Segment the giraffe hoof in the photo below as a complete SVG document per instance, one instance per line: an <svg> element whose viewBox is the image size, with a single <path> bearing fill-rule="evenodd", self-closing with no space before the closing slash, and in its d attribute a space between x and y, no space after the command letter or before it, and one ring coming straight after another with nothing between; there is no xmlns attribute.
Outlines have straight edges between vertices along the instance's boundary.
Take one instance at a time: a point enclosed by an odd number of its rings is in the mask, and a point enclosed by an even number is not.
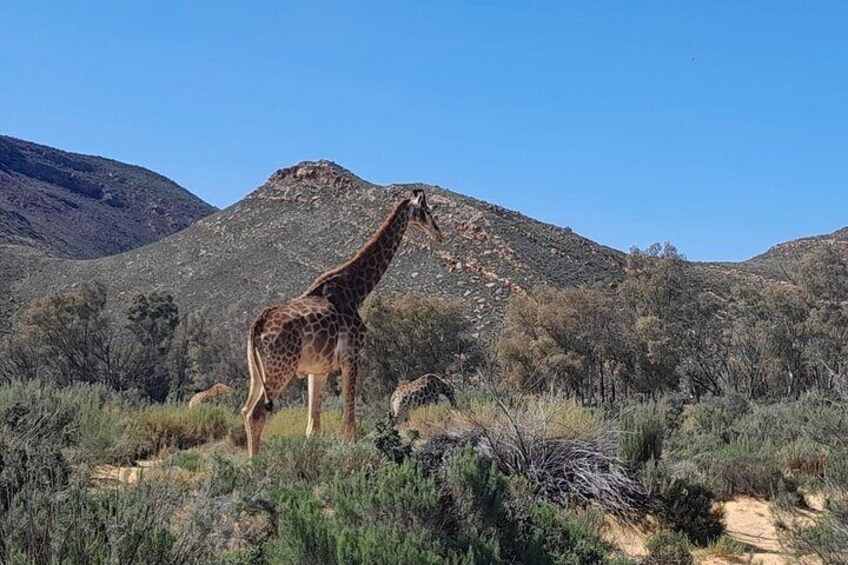
<svg viewBox="0 0 848 565"><path fill-rule="evenodd" d="M274 404L272 400L268 400L265 404L265 408L268 412L272 412L274 407Z"/></svg>

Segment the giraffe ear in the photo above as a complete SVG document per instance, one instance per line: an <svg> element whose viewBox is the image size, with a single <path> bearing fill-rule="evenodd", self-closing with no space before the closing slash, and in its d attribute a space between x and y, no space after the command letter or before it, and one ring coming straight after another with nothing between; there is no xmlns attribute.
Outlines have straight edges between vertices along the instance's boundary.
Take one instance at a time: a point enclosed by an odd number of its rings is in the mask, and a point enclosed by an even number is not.
<svg viewBox="0 0 848 565"><path fill-rule="evenodd" d="M412 193L413 195L413 202L420 205L426 205L426 197L424 191L420 189L413 189Z"/></svg>

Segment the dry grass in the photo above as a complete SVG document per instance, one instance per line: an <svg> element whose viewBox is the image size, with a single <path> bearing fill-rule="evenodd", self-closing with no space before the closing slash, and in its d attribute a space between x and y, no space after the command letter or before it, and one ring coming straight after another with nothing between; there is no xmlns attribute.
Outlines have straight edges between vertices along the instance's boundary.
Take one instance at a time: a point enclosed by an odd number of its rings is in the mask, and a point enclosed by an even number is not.
<svg viewBox="0 0 848 565"><path fill-rule="evenodd" d="M572 439L584 439L597 437L601 429L600 420L587 409L570 400L558 398L526 396L515 400L516 409L521 413L524 425L532 427L545 438ZM506 415L495 400L486 400L476 399L465 404L458 410L445 403L427 406L413 410L404 427L417 430L423 440L449 432L458 433L475 430L481 427L499 427L508 423Z"/></svg>
<svg viewBox="0 0 848 565"><path fill-rule="evenodd" d="M228 409L220 406L203 405L190 410L183 406L168 405L148 407L134 415L138 428L139 435L144 444L150 447L152 453L156 454L166 449L185 449L224 438L235 428L241 425L240 417Z"/></svg>
<svg viewBox="0 0 848 565"><path fill-rule="evenodd" d="M267 439L273 437L304 437L308 420L308 410L304 407L287 407L277 411L272 415L263 432L263 438ZM341 410L324 410L321 417L321 437L342 438L343 434Z"/></svg>

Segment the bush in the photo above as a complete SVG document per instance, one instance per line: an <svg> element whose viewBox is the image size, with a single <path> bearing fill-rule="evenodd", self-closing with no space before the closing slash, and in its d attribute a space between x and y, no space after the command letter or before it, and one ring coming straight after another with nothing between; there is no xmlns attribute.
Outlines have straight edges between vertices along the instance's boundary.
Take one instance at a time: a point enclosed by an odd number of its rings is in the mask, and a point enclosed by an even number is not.
<svg viewBox="0 0 848 565"><path fill-rule="evenodd" d="M363 396L371 400L387 397L393 391L401 380L412 380L426 373L446 374L452 372L469 372L475 369L480 361L481 351L477 340L472 337L473 328L460 303L446 298L415 294L395 296L387 298L376 296L367 301L361 315L369 328L363 361L363 373L369 375L361 381L360 389Z"/></svg>
<svg viewBox="0 0 848 565"><path fill-rule="evenodd" d="M530 519L526 527L527 535L535 542L526 546L531 548L536 544L542 547L547 555L548 563L559 565L608 563L613 561L611 546L600 540L596 530L592 530L573 513L547 503L541 503L531 508ZM530 563L539 562L532 559L520 562Z"/></svg>
<svg viewBox="0 0 848 565"><path fill-rule="evenodd" d="M797 484L783 476L777 458L751 456L750 457L742 456L723 461L719 459L716 463L717 470L716 477L718 490L723 496L740 495L745 495L769 499L783 487L787 487L791 490L797 490Z"/></svg>
<svg viewBox="0 0 848 565"><path fill-rule="evenodd" d="M641 517L644 511L645 494L643 486L629 475L618 456L618 443L612 436L595 431L591 438L548 436L547 411L530 408L511 409L499 402L500 417L492 423L479 422L474 433L479 437L478 450L495 463L500 471L509 476L525 477L541 497L565 507L597 505L608 512L626 519Z"/></svg>
<svg viewBox="0 0 848 565"><path fill-rule="evenodd" d="M844 498L834 498L827 501L824 513L811 527L793 529L792 535L795 546L800 554L813 554L818 556L825 565L841 565L848 562L848 499ZM844 493L840 495L844 497Z"/></svg>
<svg viewBox="0 0 848 565"><path fill-rule="evenodd" d="M690 552L690 544L685 535L675 532L661 532L652 536L648 539L646 544L649 552L649 557L646 561L647 564L656 565L693 565L694 561Z"/></svg>
<svg viewBox="0 0 848 565"><path fill-rule="evenodd" d="M828 463L828 458L826 450L821 447L808 440L798 440L786 446L782 451L782 464L787 473L796 478L804 478L819 479L824 478Z"/></svg>
<svg viewBox="0 0 848 565"><path fill-rule="evenodd" d="M0 388L0 412L17 403L37 412L45 410L60 411L69 418L65 431L68 441L65 453L71 463L89 465L108 463L126 463L149 453L137 434L137 427L131 416L141 404L137 397L124 393L118 393L102 385L79 383L63 388L49 382L35 381L25 382L13 381Z"/></svg>
<svg viewBox="0 0 848 565"><path fill-rule="evenodd" d="M152 453L157 453L166 448L185 449L228 437L237 428L244 426L240 417L221 406L201 405L190 410L184 405L170 406L152 406L136 414L135 419L138 424L140 439L151 449Z"/></svg>
<svg viewBox="0 0 848 565"><path fill-rule="evenodd" d="M661 460L665 430L665 426L661 417L657 415L652 415L645 417L627 417L622 419L623 437L621 450L623 459L632 470L640 469L651 460L656 461Z"/></svg>
<svg viewBox="0 0 848 565"><path fill-rule="evenodd" d="M696 483L690 483L681 479L676 479L666 491L659 496L659 506L656 512L658 520L668 529L685 535L690 541L698 545L705 546L719 538L724 532L723 513L714 507L714 499L712 493L705 487Z"/></svg>

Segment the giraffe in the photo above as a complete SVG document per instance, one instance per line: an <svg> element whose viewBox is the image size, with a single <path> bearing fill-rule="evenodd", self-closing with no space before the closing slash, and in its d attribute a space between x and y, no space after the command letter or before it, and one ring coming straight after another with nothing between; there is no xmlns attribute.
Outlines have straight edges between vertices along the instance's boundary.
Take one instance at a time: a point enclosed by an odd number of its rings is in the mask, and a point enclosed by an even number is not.
<svg viewBox="0 0 848 565"><path fill-rule="evenodd" d="M217 383L208 389L197 393L191 397L188 405L190 409L200 404L206 403L218 397L226 395L232 392L232 389L228 386L221 383Z"/></svg>
<svg viewBox="0 0 848 565"><path fill-rule="evenodd" d="M408 418L409 414L413 409L438 402L440 396L445 396L452 406L456 408L456 401L452 388L449 384L433 373L428 373L410 382L400 384L392 394L390 400L390 404L392 416L396 422L401 422Z"/></svg>
<svg viewBox="0 0 848 565"><path fill-rule="evenodd" d="M308 375L308 422L305 435L310 436L319 431L323 390L329 374L340 369L342 376L344 438L351 442L355 435L355 395L360 353L365 335L365 326L358 313L359 308L364 300L377 285L394 257L409 224L441 242L441 233L432 215L423 190L415 189L411 197L400 202L369 240L349 261L320 275L300 297L264 309L253 323L248 333L247 353L250 376L250 388L247 400L242 410L247 434L249 455L258 453L260 437L273 403L294 377Z"/></svg>

